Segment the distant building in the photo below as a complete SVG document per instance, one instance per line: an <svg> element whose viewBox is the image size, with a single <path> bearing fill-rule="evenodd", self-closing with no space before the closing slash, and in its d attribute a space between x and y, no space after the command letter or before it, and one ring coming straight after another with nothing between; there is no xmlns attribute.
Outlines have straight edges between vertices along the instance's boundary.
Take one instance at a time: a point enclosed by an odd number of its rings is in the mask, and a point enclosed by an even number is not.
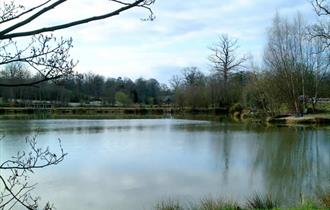
<svg viewBox="0 0 330 210"><path fill-rule="evenodd" d="M79 107L83 104L76 102L69 102L68 105L70 107Z"/></svg>
<svg viewBox="0 0 330 210"><path fill-rule="evenodd" d="M173 101L171 96L165 96L162 101L163 103L168 105L172 103Z"/></svg>
<svg viewBox="0 0 330 210"><path fill-rule="evenodd" d="M93 100L95 101L90 101L89 104L89 106L95 106L99 107L102 106L102 101L100 100Z"/></svg>

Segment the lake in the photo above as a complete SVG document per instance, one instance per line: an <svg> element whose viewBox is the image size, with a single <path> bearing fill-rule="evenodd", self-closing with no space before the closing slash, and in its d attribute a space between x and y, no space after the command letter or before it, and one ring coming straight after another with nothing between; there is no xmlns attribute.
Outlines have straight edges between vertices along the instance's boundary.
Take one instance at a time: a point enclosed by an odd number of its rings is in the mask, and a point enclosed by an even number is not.
<svg viewBox="0 0 330 210"><path fill-rule="evenodd" d="M35 193L41 197L43 203L50 201L59 209L71 210L76 209L113 209L117 210L150 209L159 201L171 199L187 202L197 202L200 198L211 197L216 198L221 197L242 202L255 193L270 194L287 204L299 201L299 195L312 196L320 190L330 187L330 128L318 128L299 126L288 127L252 125L235 123L172 119L153 119L151 120L8 120L0 121L0 134L5 134L5 139L0 142L0 158L1 162L19 151L30 149L25 143L25 137L37 134L39 145L43 147L50 146L54 151L58 151L58 137L62 140L63 149L69 154L60 165L38 170L32 176L33 182L39 182Z"/></svg>

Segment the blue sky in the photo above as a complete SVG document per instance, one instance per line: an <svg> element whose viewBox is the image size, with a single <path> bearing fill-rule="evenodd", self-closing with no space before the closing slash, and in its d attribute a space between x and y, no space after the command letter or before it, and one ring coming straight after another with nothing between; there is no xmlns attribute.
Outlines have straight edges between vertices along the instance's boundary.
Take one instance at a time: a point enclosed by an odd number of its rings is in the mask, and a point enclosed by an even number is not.
<svg viewBox="0 0 330 210"><path fill-rule="evenodd" d="M257 62L261 61L268 27L269 29L273 17L277 11L283 16L292 17L300 10L306 21L315 20L314 13L309 0L277 0L273 1L267 0L157 0L154 6L152 7L157 17L153 22L146 22L139 20L149 14L139 8L125 13L117 17L95 23L89 24L58 32L55 34L73 37L75 46L72 52L72 57L80 61L76 70L80 72L87 72L91 71L109 77L129 77L133 79L140 77L149 78L154 77L165 84L175 74L179 74L182 68L189 66L196 66L206 73L211 69L208 59L211 51L207 48L215 42L220 34L225 33L239 40L241 53L252 55ZM107 11L108 0L72 0L54 11L40 22L34 24L49 24L80 17L87 14L94 14Z"/></svg>

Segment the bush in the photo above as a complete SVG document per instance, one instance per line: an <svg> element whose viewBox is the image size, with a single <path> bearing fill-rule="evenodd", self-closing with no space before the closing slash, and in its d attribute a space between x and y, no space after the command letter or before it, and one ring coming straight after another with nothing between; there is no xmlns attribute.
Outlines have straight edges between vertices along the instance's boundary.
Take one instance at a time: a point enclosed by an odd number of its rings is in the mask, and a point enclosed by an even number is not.
<svg viewBox="0 0 330 210"><path fill-rule="evenodd" d="M241 113L243 111L243 107L240 103L236 103L230 107L229 112L231 114L237 113Z"/></svg>
<svg viewBox="0 0 330 210"><path fill-rule="evenodd" d="M324 194L319 196L320 198L320 200L322 204L325 208L329 208L330 210L330 193L326 193Z"/></svg>

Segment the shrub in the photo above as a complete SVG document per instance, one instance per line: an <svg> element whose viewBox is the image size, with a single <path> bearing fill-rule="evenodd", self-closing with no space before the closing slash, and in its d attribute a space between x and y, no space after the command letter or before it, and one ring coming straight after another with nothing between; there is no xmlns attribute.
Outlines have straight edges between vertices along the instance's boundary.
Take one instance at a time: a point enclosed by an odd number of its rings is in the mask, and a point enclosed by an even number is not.
<svg viewBox="0 0 330 210"><path fill-rule="evenodd" d="M241 104L237 103L235 103L235 104L231 106L229 110L230 114L239 113L241 113L243 110L243 108Z"/></svg>

